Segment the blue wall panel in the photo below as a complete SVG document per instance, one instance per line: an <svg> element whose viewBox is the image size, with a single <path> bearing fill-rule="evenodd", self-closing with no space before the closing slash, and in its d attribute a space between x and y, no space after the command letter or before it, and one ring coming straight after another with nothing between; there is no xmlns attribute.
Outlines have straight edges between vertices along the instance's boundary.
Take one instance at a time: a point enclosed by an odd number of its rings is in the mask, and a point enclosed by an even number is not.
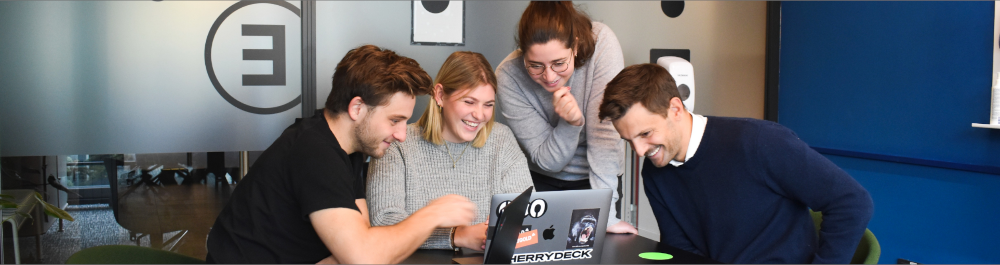
<svg viewBox="0 0 1000 265"><path fill-rule="evenodd" d="M868 227L876 236L882 248L880 263L895 263L899 257L922 263L1000 263L1000 246L997 242L1000 237L1000 214L995 209L1000 208L1000 178L995 175L838 156L826 156L857 179L870 193L875 203L875 214Z"/></svg>
<svg viewBox="0 0 1000 265"><path fill-rule="evenodd" d="M809 144L818 147L976 165L1000 166L1000 131L970 127L972 123L986 123L989 116L992 50L993 2L782 2L779 122L793 129Z"/></svg>
<svg viewBox="0 0 1000 265"><path fill-rule="evenodd" d="M778 121L798 133L801 138L812 146L853 152L993 167L1000 166L1000 131L971 127L970 123L987 123L989 112L994 2L782 2L779 109ZM1000 203L1000 176L956 170L829 155L830 159L856 178L871 193L875 203L875 214L869 225L882 245L881 263L894 263L898 257L925 263L1000 263L1000 213L994 211Z"/></svg>

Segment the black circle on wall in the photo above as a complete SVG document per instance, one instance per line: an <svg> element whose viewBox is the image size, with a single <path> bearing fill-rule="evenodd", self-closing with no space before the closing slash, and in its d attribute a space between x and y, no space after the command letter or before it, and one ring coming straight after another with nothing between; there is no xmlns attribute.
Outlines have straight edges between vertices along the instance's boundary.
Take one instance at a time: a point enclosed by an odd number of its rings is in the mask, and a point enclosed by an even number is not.
<svg viewBox="0 0 1000 265"><path fill-rule="evenodd" d="M240 1L226 9L217 19L213 24L207 37L205 49L205 61L206 67L210 80L217 91L227 102L240 109L251 113L260 114L276 114L290 109L299 104L302 96L300 95L291 101L280 106L268 108L262 108L251 106L240 101L228 93L217 79L211 58L211 51L216 34L223 21L240 8L253 4L264 3L277 5L285 8L292 12L297 16L301 17L301 10L297 7L285 1L266 1L260 2Z"/></svg>
<svg viewBox="0 0 1000 265"><path fill-rule="evenodd" d="M683 12L685 4L684 1L661 1L661 8L663 13L667 16L671 18L675 18L679 16Z"/></svg>
<svg viewBox="0 0 1000 265"><path fill-rule="evenodd" d="M428 12L433 13L435 14L440 13L447 9L448 5L449 5L449 1L421 1L422 5Z"/></svg>

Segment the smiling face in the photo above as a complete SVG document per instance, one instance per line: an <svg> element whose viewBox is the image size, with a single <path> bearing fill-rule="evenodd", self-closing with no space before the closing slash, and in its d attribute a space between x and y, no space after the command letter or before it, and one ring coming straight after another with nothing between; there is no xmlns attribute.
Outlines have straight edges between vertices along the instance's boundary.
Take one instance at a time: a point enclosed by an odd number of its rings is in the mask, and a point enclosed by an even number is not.
<svg viewBox="0 0 1000 265"><path fill-rule="evenodd" d="M445 140L454 143L461 143L473 141L478 134L492 117L494 111L495 99L495 90L491 85L485 84L481 84L473 88L455 90L451 95L445 95L442 89L435 88L435 99L442 108L442 121L443 125L442 136Z"/></svg>
<svg viewBox="0 0 1000 265"><path fill-rule="evenodd" d="M381 158L385 153L390 144L397 141L401 142L405 141L406 133L406 122L412 113L415 103L415 97L401 92L397 92L388 100L388 104L381 106L376 106L367 111L365 116L361 120L354 131L356 141L355 146L360 147L360 151L375 158Z"/></svg>
<svg viewBox="0 0 1000 265"><path fill-rule="evenodd" d="M690 136L690 121L685 127L682 118L677 115L688 115L686 111L682 111L683 107L680 103L680 99L675 97L671 99L670 109L668 117L651 112L639 102L632 105L622 117L612 122L614 126L623 139L631 143L636 153L646 157L657 167L664 167L672 160L681 161L685 160L687 146L686 141Z"/></svg>
<svg viewBox="0 0 1000 265"><path fill-rule="evenodd" d="M574 62L574 57L576 53L573 49L567 48L564 42L554 39L542 44L535 44L530 46L523 56L528 73L531 78L549 92L553 92L560 88L564 87L568 79L572 76L575 67ZM559 70L565 66L565 70L557 73L553 68ZM536 71L541 73L537 75L531 73Z"/></svg>

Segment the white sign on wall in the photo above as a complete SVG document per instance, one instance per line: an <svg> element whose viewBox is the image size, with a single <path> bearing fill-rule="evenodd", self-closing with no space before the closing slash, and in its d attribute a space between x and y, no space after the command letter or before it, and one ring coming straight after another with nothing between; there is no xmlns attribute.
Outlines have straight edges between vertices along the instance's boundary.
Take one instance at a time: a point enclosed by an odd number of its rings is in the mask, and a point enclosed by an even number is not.
<svg viewBox="0 0 1000 265"><path fill-rule="evenodd" d="M464 45L464 1L412 1L412 21L411 44L424 45Z"/></svg>

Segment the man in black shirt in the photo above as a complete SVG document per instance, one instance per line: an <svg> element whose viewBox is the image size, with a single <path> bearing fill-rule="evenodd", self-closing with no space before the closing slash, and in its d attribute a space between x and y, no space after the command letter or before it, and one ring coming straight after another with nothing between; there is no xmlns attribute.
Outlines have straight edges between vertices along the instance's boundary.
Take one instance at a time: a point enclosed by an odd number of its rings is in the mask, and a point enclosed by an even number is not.
<svg viewBox="0 0 1000 265"><path fill-rule="evenodd" d="M437 199L395 226L371 227L365 197L365 180L361 173L364 156L381 157L391 142L405 140L406 122L412 113L416 96L426 94L432 84L430 76L413 60L372 45L367 45L350 50L337 66L333 79L333 88L323 110L311 118L299 119L285 130L273 144L264 151L234 191L228 204L218 217L208 238L208 263L399 263L418 248L430 235L434 228L463 225L474 221L475 205L460 195L448 195Z"/></svg>

